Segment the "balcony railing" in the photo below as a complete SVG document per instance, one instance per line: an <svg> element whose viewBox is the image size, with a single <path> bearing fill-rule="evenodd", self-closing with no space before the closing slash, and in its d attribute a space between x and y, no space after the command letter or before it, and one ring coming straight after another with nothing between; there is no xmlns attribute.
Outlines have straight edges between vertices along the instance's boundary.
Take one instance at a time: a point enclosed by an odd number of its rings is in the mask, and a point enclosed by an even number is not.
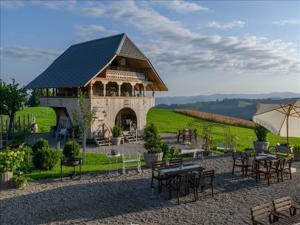
<svg viewBox="0 0 300 225"><path fill-rule="evenodd" d="M112 66L108 68L106 74L106 78L117 80L135 81L138 80L145 81L146 79L146 71L142 69L137 69L125 67L112 67Z"/></svg>

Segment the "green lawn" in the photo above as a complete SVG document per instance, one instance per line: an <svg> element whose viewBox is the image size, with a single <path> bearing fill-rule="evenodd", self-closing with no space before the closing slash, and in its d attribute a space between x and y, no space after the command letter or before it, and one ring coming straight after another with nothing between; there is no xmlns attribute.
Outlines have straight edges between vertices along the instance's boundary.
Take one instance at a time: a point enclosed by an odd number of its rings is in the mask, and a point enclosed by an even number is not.
<svg viewBox="0 0 300 225"><path fill-rule="evenodd" d="M55 113L53 109L48 107L27 107L17 113L17 116L21 116L22 117L23 115L34 114L38 125L38 132L41 133L49 132L50 131L50 127L56 123L56 118Z"/></svg>
<svg viewBox="0 0 300 225"><path fill-rule="evenodd" d="M147 123L154 123L157 127L160 132L167 132L176 133L178 129L187 128L187 125L192 122L195 121L191 127L198 129L198 132L200 135L203 124L204 125L212 124L212 122L207 121L192 117L180 114L174 111L170 110L156 108L152 108L149 112L147 116ZM237 145L238 150L242 150L247 147L252 147L252 142L257 139L253 130L248 128L241 127L235 126L230 126L230 133L237 136ZM217 145L218 143L222 143L224 140L224 129L220 127L216 127L211 131L213 132L212 137L213 141L213 145ZM276 136L270 133L268 135L268 139L271 145L275 145L277 143L282 143L286 141L286 139L282 137ZM293 146L295 144L300 145L300 138L290 138L290 142Z"/></svg>
<svg viewBox="0 0 300 225"><path fill-rule="evenodd" d="M103 171L113 170L122 168L123 165L120 157L117 158L117 164L115 158L111 158L111 165L109 164L109 160L105 154L93 153L87 153L86 158L86 163L87 164L82 166L82 173L96 172ZM35 170L27 174L25 176L31 180L36 180L48 178L56 178L60 177L61 168L59 163L50 171L45 171ZM73 171L73 167L67 167L63 166L63 176L66 177L70 171ZM135 163L129 163L125 165L130 167L138 165ZM76 167L76 171L79 171L79 167ZM142 161L142 166L144 163L142 159Z"/></svg>
<svg viewBox="0 0 300 225"><path fill-rule="evenodd" d="M156 108L152 108L147 115L147 123L154 123L160 132L176 133L178 129L182 129L187 127L189 123L194 122L192 127L198 129L200 134L203 125L212 124L211 122L188 116L180 114L170 110ZM41 133L50 131L50 126L55 124L55 113L51 108L45 107L34 107L30 108L26 108L20 112L18 112L18 116L24 113L34 113ZM109 162L106 155L97 153L87 153L87 164L82 167L82 172L84 173L100 171L107 171L109 168ZM252 147L252 142L256 139L253 129L234 126L229 126L231 133L237 135L238 139L238 150L242 150L247 147ZM34 180L49 178L56 178L60 177L60 166L58 163L52 171L33 171L25 176L31 179ZM224 129L217 127L213 129L213 144L216 145L224 140ZM268 139L272 145L282 142L285 142L285 138L269 134ZM122 168L121 158L119 158L116 164L114 159L110 169ZM300 144L300 138L291 138L290 140L292 144ZM72 168L63 167L63 174L65 177Z"/></svg>

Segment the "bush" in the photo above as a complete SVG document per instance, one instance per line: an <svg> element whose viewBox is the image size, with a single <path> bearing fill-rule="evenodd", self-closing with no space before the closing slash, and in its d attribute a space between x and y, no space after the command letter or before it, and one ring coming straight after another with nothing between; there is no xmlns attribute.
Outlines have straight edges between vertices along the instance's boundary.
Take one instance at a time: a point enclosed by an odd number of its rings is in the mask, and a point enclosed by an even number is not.
<svg viewBox="0 0 300 225"><path fill-rule="evenodd" d="M26 186L27 185L27 181L26 177L22 176L15 176L12 178L13 186L16 188L22 188Z"/></svg>
<svg viewBox="0 0 300 225"><path fill-rule="evenodd" d="M13 172L20 168L22 161L23 163L24 157L24 152L20 150L15 150L7 149L5 150L0 152L0 173L9 172Z"/></svg>
<svg viewBox="0 0 300 225"><path fill-rule="evenodd" d="M63 154L66 158L77 157L79 156L80 152L80 145L75 141L68 141L65 145L63 150Z"/></svg>
<svg viewBox="0 0 300 225"><path fill-rule="evenodd" d="M161 139L158 133L157 129L154 124L150 124L145 128L144 137L145 144L144 145L145 149L147 149L149 153L158 153L162 152L161 146L162 144Z"/></svg>
<svg viewBox="0 0 300 225"><path fill-rule="evenodd" d="M164 142L163 143L162 141L160 146L162 153L163 151L163 158L165 159L169 159L171 158L171 154L169 146Z"/></svg>
<svg viewBox="0 0 300 225"><path fill-rule="evenodd" d="M24 159L20 166L20 170L24 172L30 172L34 167L32 159L33 161L33 152L31 147L26 145L26 146L23 147L22 150L24 153Z"/></svg>
<svg viewBox="0 0 300 225"><path fill-rule="evenodd" d="M33 153L35 153L39 150L45 147L49 147L48 140L41 138L40 139L39 138L33 146L32 149Z"/></svg>
<svg viewBox="0 0 300 225"><path fill-rule="evenodd" d="M43 148L38 150L34 155L33 160L33 162L36 168L42 170L51 170L57 163L61 156L61 152L57 149L48 147L43 147Z"/></svg>
<svg viewBox="0 0 300 225"><path fill-rule="evenodd" d="M120 137L122 132L122 128L119 126L117 125L113 127L112 132L113 137Z"/></svg>
<svg viewBox="0 0 300 225"><path fill-rule="evenodd" d="M300 154L300 145L295 146L293 148L293 152L296 154Z"/></svg>
<svg viewBox="0 0 300 225"><path fill-rule="evenodd" d="M254 129L255 135L256 133L257 141L265 142L267 139L268 130L262 126L257 124Z"/></svg>

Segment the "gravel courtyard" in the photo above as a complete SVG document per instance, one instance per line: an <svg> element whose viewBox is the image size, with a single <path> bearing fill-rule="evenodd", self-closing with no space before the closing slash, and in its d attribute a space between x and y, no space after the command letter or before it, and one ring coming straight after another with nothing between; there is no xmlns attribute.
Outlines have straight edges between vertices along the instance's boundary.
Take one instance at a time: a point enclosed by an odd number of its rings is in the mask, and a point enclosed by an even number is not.
<svg viewBox="0 0 300 225"><path fill-rule="evenodd" d="M180 205L176 205L176 199L168 200L166 193L159 196L156 192L152 197L150 186L150 170L144 170L141 175L132 170L126 175L119 175L94 174L84 175L81 180L71 180L67 178L63 181L52 179L36 182L31 182L24 190L10 190L0 192L0 225L43 224L137 224L143 225L168 224L250 224L250 207L284 196L291 196L296 202L300 203L300 162L294 163L293 167L297 167L297 173L293 174L293 180L285 179L284 183L278 183L273 179L271 185L267 186L266 182L262 181L257 184L253 178L243 178L239 175L231 175L231 157L217 157L215 158L196 161L208 169L215 169L217 174L215 182L216 193L213 199L208 193L201 194L198 202L192 202L192 196L183 198Z"/></svg>

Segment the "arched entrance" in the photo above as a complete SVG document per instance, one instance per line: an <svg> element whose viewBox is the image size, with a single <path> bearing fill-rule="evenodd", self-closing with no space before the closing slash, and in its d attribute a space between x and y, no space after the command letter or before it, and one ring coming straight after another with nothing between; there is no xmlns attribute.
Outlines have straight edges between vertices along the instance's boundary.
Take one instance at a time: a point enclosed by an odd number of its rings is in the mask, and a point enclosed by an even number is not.
<svg viewBox="0 0 300 225"><path fill-rule="evenodd" d="M137 127L137 118L136 114L132 109L128 108L122 108L117 114L115 120L115 124L120 126L125 131L135 130Z"/></svg>

